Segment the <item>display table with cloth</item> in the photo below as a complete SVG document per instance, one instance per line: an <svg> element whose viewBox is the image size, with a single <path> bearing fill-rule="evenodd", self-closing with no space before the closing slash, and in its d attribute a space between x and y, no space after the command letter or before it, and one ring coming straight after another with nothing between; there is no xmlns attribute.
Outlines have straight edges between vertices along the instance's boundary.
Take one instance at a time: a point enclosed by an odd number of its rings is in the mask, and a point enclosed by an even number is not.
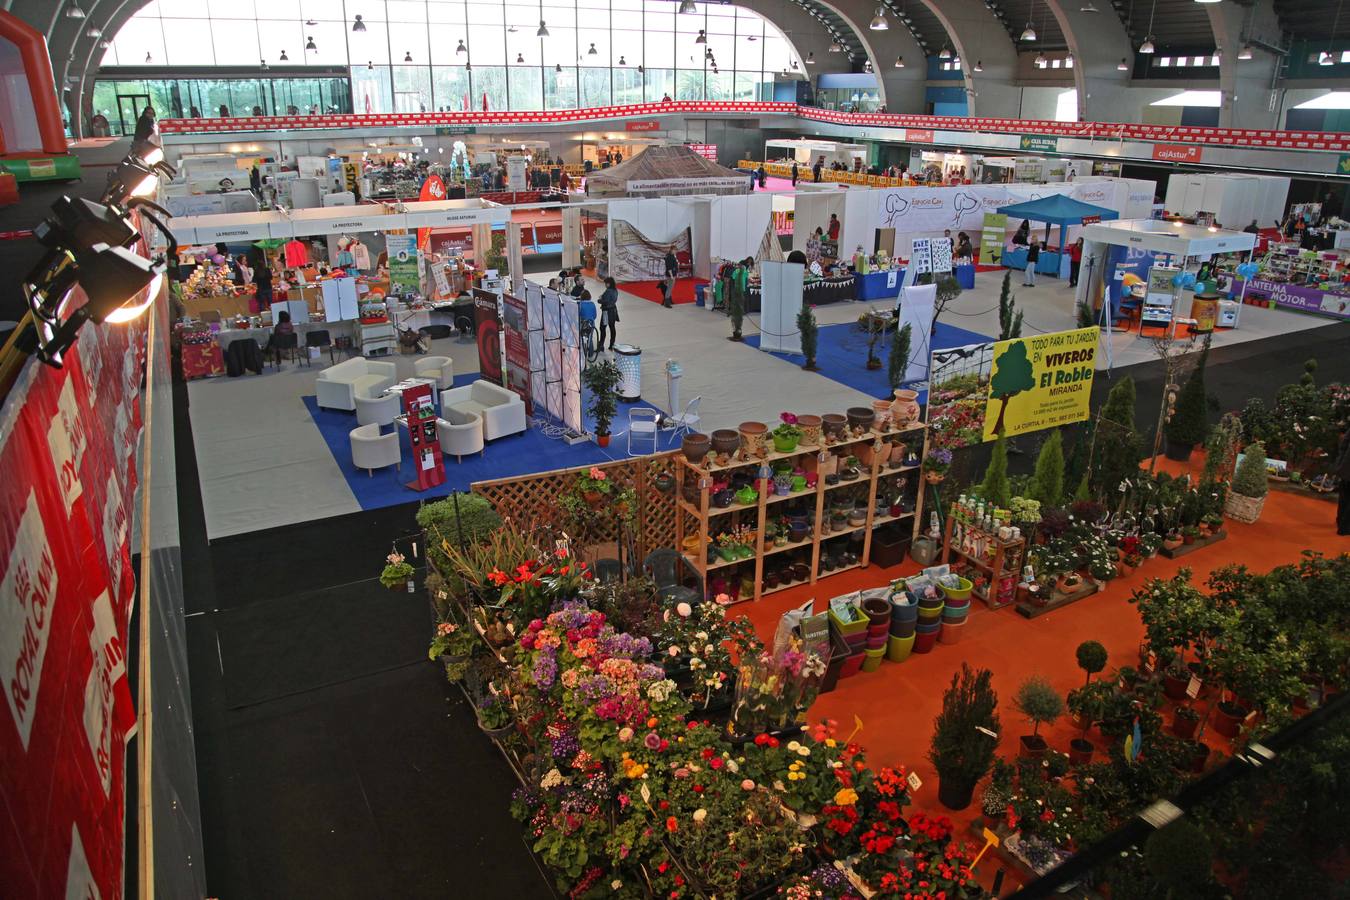
<svg viewBox="0 0 1350 900"><path fill-rule="evenodd" d="M970 290L974 288L976 268L974 265L966 264L968 265L955 265L953 268L953 274L957 281L959 286L964 290Z"/></svg>
<svg viewBox="0 0 1350 900"><path fill-rule="evenodd" d="M819 279L805 284L803 288L803 304L816 306L843 301L850 301L855 299L854 275L850 275L843 278ZM747 312L759 312L761 308L761 293L758 284L751 284L748 290L747 303Z"/></svg>
<svg viewBox="0 0 1350 900"><path fill-rule="evenodd" d="M180 370L184 380L189 380L226 374L224 358L221 346L213 340L205 343L182 344Z"/></svg>
<svg viewBox="0 0 1350 900"><path fill-rule="evenodd" d="M363 358L353 358L325 369L316 377L316 389L317 405L323 408L355 411L357 395L378 396L397 380L397 368L394 363L374 361Z"/></svg>
<svg viewBox="0 0 1350 900"><path fill-rule="evenodd" d="M897 270L886 270L854 275L855 294L854 299L861 301L888 299L893 300L898 298L906 271L902 268Z"/></svg>
<svg viewBox="0 0 1350 900"><path fill-rule="evenodd" d="M232 295L222 294L203 297L184 298L183 302L187 315L197 319L203 319L202 312L218 311L223 319L236 316L248 316L256 314L253 294Z"/></svg>
<svg viewBox="0 0 1350 900"><path fill-rule="evenodd" d="M488 440L525 431L527 426L525 403L519 395L499 385L481 379L470 384L441 392L441 407L446 415L456 412L463 414L474 414L482 418L484 439Z"/></svg>
<svg viewBox="0 0 1350 900"><path fill-rule="evenodd" d="M310 322L306 323L294 323L294 331L299 337L300 347L306 346L306 334L313 331L327 331L335 343L339 336L354 337L357 331L353 322ZM222 329L214 334L216 343L224 350L234 341L241 338L253 338L258 342L260 347L265 347L269 342L272 329L267 327L240 329L234 328Z"/></svg>

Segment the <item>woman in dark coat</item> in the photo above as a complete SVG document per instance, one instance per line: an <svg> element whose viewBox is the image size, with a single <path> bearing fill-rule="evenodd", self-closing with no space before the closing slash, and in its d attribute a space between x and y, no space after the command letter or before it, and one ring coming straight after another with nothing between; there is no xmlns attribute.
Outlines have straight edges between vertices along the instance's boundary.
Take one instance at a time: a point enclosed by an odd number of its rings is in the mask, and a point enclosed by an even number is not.
<svg viewBox="0 0 1350 900"><path fill-rule="evenodd" d="M620 321L617 309L618 294L615 280L611 277L605 280L606 286L598 301L601 311L601 318L599 332L599 345L602 349L605 345L604 335L607 327L609 332L608 349L613 350L615 346L616 334L616 324Z"/></svg>

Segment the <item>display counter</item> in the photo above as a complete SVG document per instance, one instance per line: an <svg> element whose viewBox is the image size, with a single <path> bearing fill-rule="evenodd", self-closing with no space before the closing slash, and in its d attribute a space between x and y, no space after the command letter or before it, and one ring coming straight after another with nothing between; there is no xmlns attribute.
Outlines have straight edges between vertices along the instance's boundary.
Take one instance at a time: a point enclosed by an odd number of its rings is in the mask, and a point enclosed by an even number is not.
<svg viewBox="0 0 1350 900"><path fill-rule="evenodd" d="M1057 250L1047 250L1040 251L1035 272L1060 278L1062 263L1068 260L1067 254L1062 254ZM1025 246L1018 245L1010 249L1005 249L1001 261L1003 266L1010 269L1025 270L1027 263L1027 250Z"/></svg>
<svg viewBox="0 0 1350 900"><path fill-rule="evenodd" d="M904 278L905 270L902 268L882 271L876 271L865 274L854 274L855 300L864 301L898 298Z"/></svg>
<svg viewBox="0 0 1350 900"><path fill-rule="evenodd" d="M814 306L855 299L855 276L849 275L842 278L827 278L805 283L803 290L803 304ZM761 308L761 298L760 289L757 284L751 284L748 289L747 312L759 312Z"/></svg>
<svg viewBox="0 0 1350 900"><path fill-rule="evenodd" d="M204 312L218 311L222 319L241 315L246 316L256 314L253 304L253 294L220 294L201 297L185 298L183 302L188 316L201 320Z"/></svg>

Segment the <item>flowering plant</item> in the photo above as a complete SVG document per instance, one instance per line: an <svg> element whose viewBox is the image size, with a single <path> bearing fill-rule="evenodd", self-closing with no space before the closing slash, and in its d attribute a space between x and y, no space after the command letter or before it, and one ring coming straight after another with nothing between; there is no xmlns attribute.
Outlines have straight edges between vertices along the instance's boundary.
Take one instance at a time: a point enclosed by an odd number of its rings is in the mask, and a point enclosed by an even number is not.
<svg viewBox="0 0 1350 900"><path fill-rule="evenodd" d="M393 550L386 558L386 564L380 576L381 583L388 588L395 588L403 585L413 577L415 570L397 550Z"/></svg>
<svg viewBox="0 0 1350 900"><path fill-rule="evenodd" d="M939 448L930 450L923 461L924 468L928 471L940 474L947 472L951 464L953 456L951 450Z"/></svg>
<svg viewBox="0 0 1350 900"><path fill-rule="evenodd" d="M728 727L731 733L744 736L783 729L800 721L805 711L815 700L827 664L817 655L803 650L799 641L794 639L778 653L763 653L740 662L736 704Z"/></svg>
<svg viewBox="0 0 1350 900"><path fill-rule="evenodd" d="M798 417L794 414L787 411L780 413L780 419L785 424L794 426L798 424Z"/></svg>
<svg viewBox="0 0 1350 900"><path fill-rule="evenodd" d="M509 574L496 567L487 573L486 581L498 590L498 602L493 607L510 611L515 622L521 624L541 615L555 602L575 598L589 583L593 577L584 561L574 558L569 546L563 543L553 549L550 554L523 561Z"/></svg>
<svg viewBox="0 0 1350 900"><path fill-rule="evenodd" d="M478 646L477 636L469 629L449 620L438 623L428 651L428 658L434 660L443 655L452 657L467 656Z"/></svg>
<svg viewBox="0 0 1350 900"><path fill-rule="evenodd" d="M587 473L577 475L576 489L584 493L596 492L608 495L615 491L615 484L602 469L592 466Z"/></svg>
<svg viewBox="0 0 1350 900"><path fill-rule="evenodd" d="M706 709L714 698L730 686L735 674L736 661L759 653L763 649L749 620L741 616L728 621L725 607L712 600L694 605L681 602L665 610L656 643L668 673L687 698Z"/></svg>

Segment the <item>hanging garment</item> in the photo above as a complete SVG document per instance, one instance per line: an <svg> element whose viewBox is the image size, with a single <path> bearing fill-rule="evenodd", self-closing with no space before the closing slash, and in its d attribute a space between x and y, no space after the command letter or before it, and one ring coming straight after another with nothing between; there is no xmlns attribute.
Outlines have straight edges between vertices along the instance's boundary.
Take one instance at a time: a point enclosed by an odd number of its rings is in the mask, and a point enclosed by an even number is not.
<svg viewBox="0 0 1350 900"><path fill-rule="evenodd" d="M368 248L363 243L355 242L349 248L357 268L363 270L367 270L371 268L371 263Z"/></svg>
<svg viewBox="0 0 1350 900"><path fill-rule="evenodd" d="M354 254L349 250L341 250L337 253L335 262L338 267L347 268L355 265Z"/></svg>
<svg viewBox="0 0 1350 900"><path fill-rule="evenodd" d="M298 240L293 239L285 244L283 250L286 266L290 268L296 268L308 265L309 261L309 253L306 244Z"/></svg>

